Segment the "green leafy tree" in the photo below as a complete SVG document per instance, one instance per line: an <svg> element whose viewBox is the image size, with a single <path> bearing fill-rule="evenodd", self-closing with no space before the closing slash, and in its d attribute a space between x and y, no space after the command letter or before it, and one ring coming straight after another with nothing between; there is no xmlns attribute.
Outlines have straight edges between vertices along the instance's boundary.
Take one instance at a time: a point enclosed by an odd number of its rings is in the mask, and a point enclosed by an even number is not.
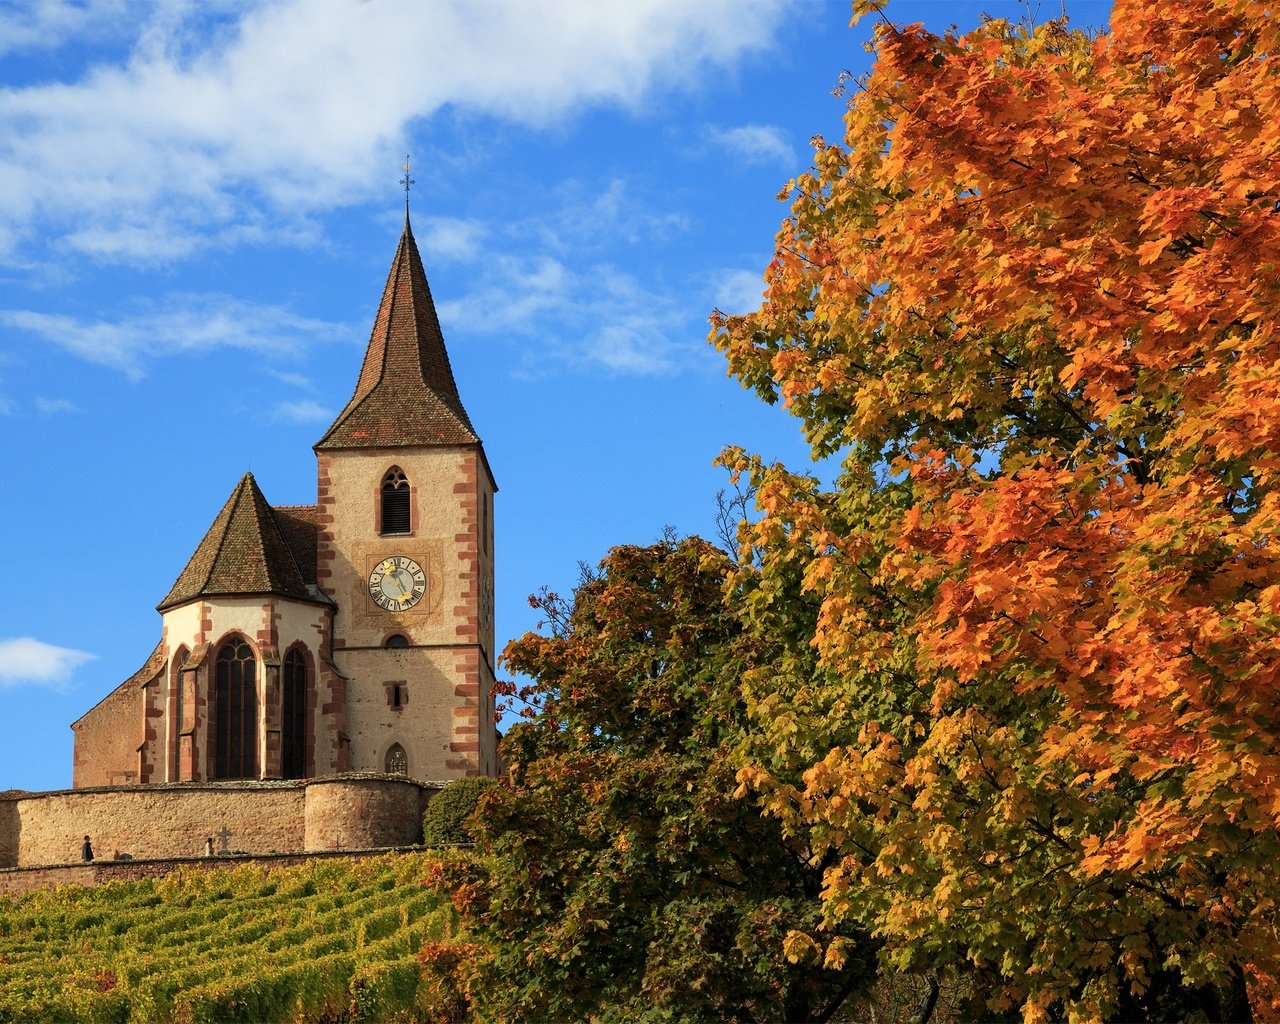
<svg viewBox="0 0 1280 1024"><path fill-rule="evenodd" d="M426 845L463 844L472 842L474 838L469 821L484 794L497 785L497 781L488 777L466 777L451 781L429 801L423 817L423 840Z"/></svg>
<svg viewBox="0 0 1280 1024"><path fill-rule="evenodd" d="M526 719L510 730L501 749L511 772L508 787L487 795L475 820L478 858L443 873L474 941L488 952L471 966L482 976L470 989L479 1018L494 1020L819 1021L828 1019L869 977L869 947L855 927L833 928L815 957L793 962L782 951L788 931L818 925L821 871L803 845L790 842L752 798L736 799L736 753L747 717L738 690L743 669L756 653L725 597L728 557L702 539L665 539L648 547L616 547L567 602L548 592L533 600L545 615L550 635L527 634L507 647L506 666L534 680L519 695Z"/></svg>

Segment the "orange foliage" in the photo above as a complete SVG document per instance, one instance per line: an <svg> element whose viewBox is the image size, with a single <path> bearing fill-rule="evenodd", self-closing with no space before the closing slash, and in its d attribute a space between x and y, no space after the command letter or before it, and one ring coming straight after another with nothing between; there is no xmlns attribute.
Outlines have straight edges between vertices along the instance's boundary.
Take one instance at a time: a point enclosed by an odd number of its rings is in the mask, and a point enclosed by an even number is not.
<svg viewBox="0 0 1280 1024"><path fill-rule="evenodd" d="M755 475L765 516L750 539L766 551L763 576L797 569L821 610L811 641L819 670L851 697L842 721L832 723L830 700L782 677L754 682L763 720L785 712L826 756L808 759L787 732L742 780L775 795L774 808L840 856L825 893L830 919L866 915L904 967L949 960L991 973L991 1005L1020 1004L1028 1021L1061 1011L1086 1019L1150 1008L1162 978L1177 988L1251 986L1257 1019L1278 1019L1267 996L1280 986L1276 861L1280 854L1280 445L1280 74L1280 24L1267 4L1202 0L1148 4L1117 0L1109 32L1092 39L1054 22L1029 31L995 20L964 36L934 36L919 26L878 28L875 71L850 98L844 147L817 140L814 172L794 180L762 310L745 317L716 317L714 336L739 378L800 416L817 455L847 454L838 492L824 495L811 482L731 452L729 463ZM1009 935L955 922L956 911L1000 915L989 903L1003 900L1016 920ZM1044 937L1070 909L1107 916L1063 927L1048 949ZM779 772L806 767L803 792L778 783ZM1027 935L1025 916L1039 914L1045 933Z"/></svg>

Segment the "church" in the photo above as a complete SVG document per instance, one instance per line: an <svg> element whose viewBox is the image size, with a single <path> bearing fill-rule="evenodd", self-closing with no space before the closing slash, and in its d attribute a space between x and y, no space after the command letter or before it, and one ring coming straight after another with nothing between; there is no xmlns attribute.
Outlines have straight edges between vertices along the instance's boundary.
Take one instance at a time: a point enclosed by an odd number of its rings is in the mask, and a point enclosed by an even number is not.
<svg viewBox="0 0 1280 1024"><path fill-rule="evenodd" d="M347 773L378 773L439 782L464 775L497 774L497 757L491 690L494 679L494 480L481 442L460 398L406 207L405 221L351 399L315 445L317 489L315 505L272 506L251 474L242 476L158 607L161 638L140 669L74 723L73 789L242 780L301 780Z"/></svg>

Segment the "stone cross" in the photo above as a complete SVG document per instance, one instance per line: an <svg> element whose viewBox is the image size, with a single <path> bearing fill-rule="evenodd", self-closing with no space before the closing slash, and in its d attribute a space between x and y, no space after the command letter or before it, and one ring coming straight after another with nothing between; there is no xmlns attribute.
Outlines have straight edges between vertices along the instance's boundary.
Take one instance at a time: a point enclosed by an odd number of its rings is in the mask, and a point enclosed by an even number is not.
<svg viewBox="0 0 1280 1024"><path fill-rule="evenodd" d="M221 845L218 854L225 855L229 853L228 842L231 834L224 824L220 831L215 834L220 841Z"/></svg>

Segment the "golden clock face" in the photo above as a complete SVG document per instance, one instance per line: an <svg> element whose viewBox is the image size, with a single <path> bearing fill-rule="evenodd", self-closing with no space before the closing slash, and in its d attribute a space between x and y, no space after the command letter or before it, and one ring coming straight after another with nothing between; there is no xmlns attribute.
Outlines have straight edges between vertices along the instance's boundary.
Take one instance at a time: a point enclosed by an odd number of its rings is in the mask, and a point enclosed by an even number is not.
<svg viewBox="0 0 1280 1024"><path fill-rule="evenodd" d="M425 596L427 583L424 569L414 559L402 555L388 557L379 562L370 573L368 584L370 596L375 603L387 611L403 611L414 607Z"/></svg>

